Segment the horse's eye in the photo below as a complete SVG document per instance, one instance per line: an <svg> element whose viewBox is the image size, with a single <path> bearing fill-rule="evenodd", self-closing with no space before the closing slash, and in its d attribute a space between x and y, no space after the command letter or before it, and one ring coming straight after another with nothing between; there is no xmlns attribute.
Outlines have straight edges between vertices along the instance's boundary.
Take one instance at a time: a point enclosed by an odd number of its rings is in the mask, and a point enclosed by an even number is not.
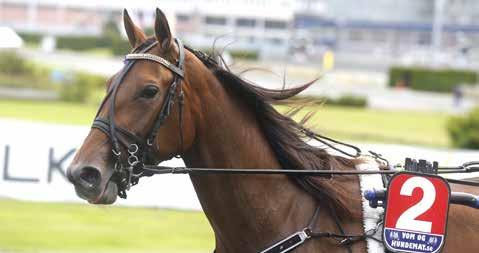
<svg viewBox="0 0 479 253"><path fill-rule="evenodd" d="M159 90L157 86L151 85L147 85L143 90L141 94L141 97L150 99L154 97L158 92Z"/></svg>

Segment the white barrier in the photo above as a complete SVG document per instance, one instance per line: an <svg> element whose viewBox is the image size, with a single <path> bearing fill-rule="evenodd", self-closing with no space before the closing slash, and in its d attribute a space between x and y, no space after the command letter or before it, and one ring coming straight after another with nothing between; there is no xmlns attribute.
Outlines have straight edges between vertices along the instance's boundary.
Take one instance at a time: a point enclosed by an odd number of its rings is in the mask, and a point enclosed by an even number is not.
<svg viewBox="0 0 479 253"><path fill-rule="evenodd" d="M76 195L72 186L66 179L64 175L66 169L74 155L75 148L79 147L89 131L89 127L77 127L7 120L0 120L0 182L0 197L4 197L25 200L43 201L82 202ZM188 176L184 175L163 175L150 178L141 179L140 184L134 187L128 193L128 200L119 200L117 204L126 205L157 207L202 210ZM456 151L444 149L432 149L412 147L397 145L375 144L365 144L359 146L364 150L373 150L381 153L395 163L403 162L405 157L422 158L432 161L439 161L441 165L457 165L466 161L479 160L479 151ZM164 163L177 166L183 166L182 160L175 159ZM477 172L467 177L479 176ZM457 179L465 175L456 175Z"/></svg>
<svg viewBox="0 0 479 253"><path fill-rule="evenodd" d="M72 202L84 202L76 196L73 186L63 176L74 155L75 148L79 147L89 131L89 127L77 127L7 120L0 120L0 179L0 196L15 199L39 201ZM149 178L140 179L140 184L134 187L128 193L128 200L119 200L117 204L124 205L157 207L202 210L188 176L184 175L165 175ZM183 163L179 158L164 163L182 167Z"/></svg>

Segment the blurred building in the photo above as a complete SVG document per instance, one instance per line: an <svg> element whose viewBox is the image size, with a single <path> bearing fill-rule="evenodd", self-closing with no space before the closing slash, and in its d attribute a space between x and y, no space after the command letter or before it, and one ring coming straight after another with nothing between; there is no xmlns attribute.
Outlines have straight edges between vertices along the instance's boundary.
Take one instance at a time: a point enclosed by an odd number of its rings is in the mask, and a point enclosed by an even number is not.
<svg viewBox="0 0 479 253"><path fill-rule="evenodd" d="M296 12L295 21L295 37L308 43L314 47L322 47L333 48L337 51L342 51L362 53L373 53L399 55L405 52L425 50L431 48L435 4L435 0L403 0L399 1L381 0L299 0L311 6L322 4L321 11L311 11L311 8L301 8ZM442 19L444 23L442 41L443 50L463 50L473 44L479 44L479 26L476 21L479 17L479 1L471 0L447 0Z"/></svg>
<svg viewBox="0 0 479 253"><path fill-rule="evenodd" d="M257 50L265 54L274 54L287 51L291 25L294 17L293 0L163 0L160 7L165 11L177 33L185 40L198 47L211 47L215 39L223 37L219 44L224 45L230 42L235 42L229 47L233 49ZM0 0L0 24L11 27L18 31L48 34L53 35L91 35L100 34L105 23L112 19L121 25L121 15L123 8L127 8L139 24L144 27L152 27L154 20L154 11L159 2L154 0L119 1L111 0L66 0L62 1L52 0Z"/></svg>
<svg viewBox="0 0 479 253"><path fill-rule="evenodd" d="M434 0L423 0L419 1L413 0L394 1L386 0L321 0L325 7L322 13L313 13L305 9L298 11L295 21L296 36L310 39L314 45L331 47L340 50L372 52L372 51L400 51L407 48L430 44L431 37L431 23L434 7Z"/></svg>
<svg viewBox="0 0 479 253"><path fill-rule="evenodd" d="M228 48L239 50L255 50L265 55L285 54L289 47L289 43L294 15L293 0L244 0L240 1L234 0L197 0L193 1L175 1L176 6L171 9L175 11L176 25L176 30L179 35L190 43L200 47L206 47L210 48L216 39L219 47L229 44Z"/></svg>
<svg viewBox="0 0 479 253"><path fill-rule="evenodd" d="M406 52L426 50L431 47L435 0L403 0L399 1L383 0L161 0L131 0L0 0L0 25L10 27L20 32L29 32L53 35L95 35L100 34L105 23L113 19L121 27L121 15L123 8L127 8L135 20L143 27L152 27L154 20L154 10L157 5L166 12L172 26L178 35L193 46L203 48L210 48L217 39L218 48L230 43L229 48L235 50L253 50L269 56L285 56L290 50L319 51L333 48L336 52L371 53L394 55L400 55ZM479 26L475 21L479 19L479 0L446 0L442 41L442 47L446 50L455 50L467 54L470 48L479 43Z"/></svg>
<svg viewBox="0 0 479 253"><path fill-rule="evenodd" d="M450 23L458 24L463 25L473 25L478 23L479 17L479 1L473 0L448 0L448 10L445 14L446 16L446 20Z"/></svg>
<svg viewBox="0 0 479 253"><path fill-rule="evenodd" d="M70 34L84 35L99 34L104 23L111 15L115 11L109 6L101 5L97 5L103 1L65 1L43 0L0 0L0 25L8 26L20 32L27 32L47 34L51 35Z"/></svg>

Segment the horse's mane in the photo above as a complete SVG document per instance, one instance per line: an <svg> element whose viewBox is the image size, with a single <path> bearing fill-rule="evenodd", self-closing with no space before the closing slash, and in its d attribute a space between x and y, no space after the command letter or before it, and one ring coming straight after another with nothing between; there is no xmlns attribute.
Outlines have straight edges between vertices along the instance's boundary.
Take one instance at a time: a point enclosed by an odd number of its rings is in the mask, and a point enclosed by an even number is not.
<svg viewBox="0 0 479 253"><path fill-rule="evenodd" d="M312 85L315 81L306 84L295 88L278 90L262 88L240 77L229 70L224 68L213 58L202 52L187 48L208 67L224 87L243 101L254 112L261 128L283 169L340 170L351 169L355 164L354 160L328 154L324 149L309 145L306 141L307 137L303 126L306 120L299 123L290 118L291 115L284 115L278 112L273 106L276 102L283 102L293 97ZM353 177L338 177L332 180L328 178L310 177L293 177L294 181L311 193L320 201L330 202L335 210L350 217L359 217L361 214L351 208L354 199L359 198L352 192L347 190L343 183L352 183ZM295 114L299 109L291 111Z"/></svg>

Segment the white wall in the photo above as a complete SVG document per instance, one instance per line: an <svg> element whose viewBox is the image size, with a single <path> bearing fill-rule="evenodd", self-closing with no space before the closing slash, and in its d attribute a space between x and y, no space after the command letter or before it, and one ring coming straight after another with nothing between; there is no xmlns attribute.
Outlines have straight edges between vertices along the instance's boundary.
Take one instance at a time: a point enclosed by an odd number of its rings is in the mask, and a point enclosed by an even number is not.
<svg viewBox="0 0 479 253"><path fill-rule="evenodd" d="M58 162L70 151L81 145L83 140L89 131L89 127L80 127L44 124L0 119L0 197L4 197L23 200L66 202L85 202L76 196L73 187L59 171L52 168L51 162ZM128 200L120 200L117 204L124 205L187 209L202 210L188 176L182 175L158 175L151 178L141 179L140 183L128 193ZM405 157L422 158L439 161L441 165L457 165L467 161L478 160L479 156L479 151L459 151L443 149L433 149L381 144L359 145L364 151L373 150L381 153L395 163L403 162ZM73 156L72 153L60 166L64 172ZM175 166L183 166L182 160L173 160L166 163ZM459 175L455 178L478 176L479 172L474 175ZM52 171L51 182L48 177L49 171Z"/></svg>
<svg viewBox="0 0 479 253"><path fill-rule="evenodd" d="M80 146L89 131L89 127L78 127L5 120L0 120L0 197L4 197L23 200L65 202L85 202L77 197L73 187L59 171L51 165L60 160L72 150ZM201 210L200 206L188 176L182 175L167 175L141 179L139 185L132 188L128 195L128 200L119 200L117 204L126 205L186 209ZM61 169L65 172L74 154L72 154L60 165ZM169 161L168 164L179 166L184 165L180 159ZM51 181L47 178L50 170L52 174ZM173 192L175 194L164 194Z"/></svg>

